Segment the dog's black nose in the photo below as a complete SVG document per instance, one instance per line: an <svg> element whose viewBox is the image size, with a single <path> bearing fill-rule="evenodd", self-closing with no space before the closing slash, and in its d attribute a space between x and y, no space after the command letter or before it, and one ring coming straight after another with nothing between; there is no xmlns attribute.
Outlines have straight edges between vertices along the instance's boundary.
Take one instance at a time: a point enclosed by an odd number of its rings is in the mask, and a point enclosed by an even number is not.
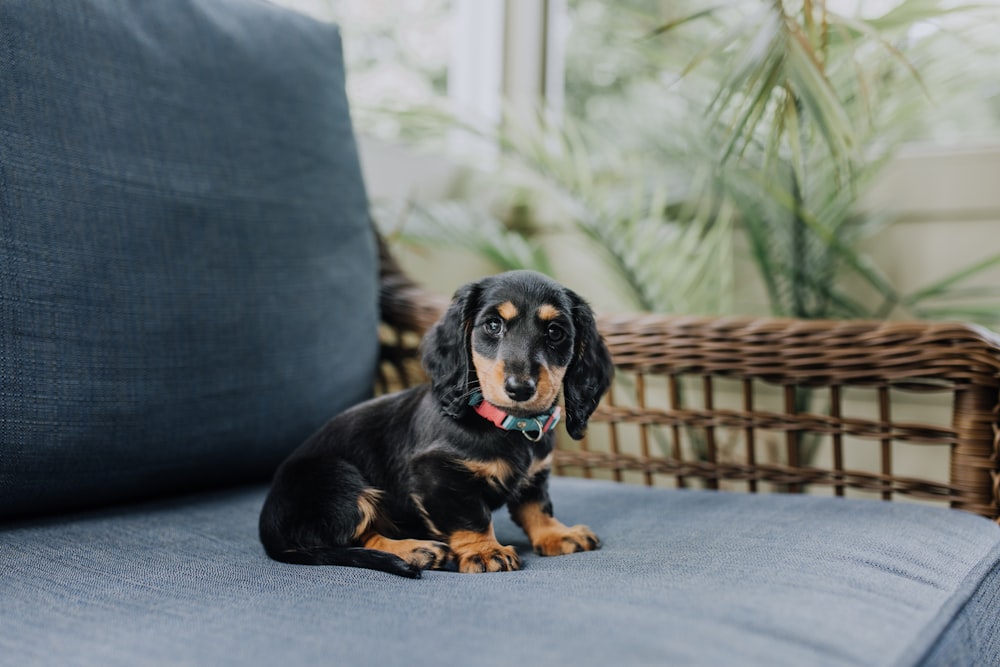
<svg viewBox="0 0 1000 667"><path fill-rule="evenodd" d="M529 399L535 394L536 388L536 382L529 378L525 379L521 379L511 376L505 379L504 386L505 391L509 398L515 401L524 401Z"/></svg>

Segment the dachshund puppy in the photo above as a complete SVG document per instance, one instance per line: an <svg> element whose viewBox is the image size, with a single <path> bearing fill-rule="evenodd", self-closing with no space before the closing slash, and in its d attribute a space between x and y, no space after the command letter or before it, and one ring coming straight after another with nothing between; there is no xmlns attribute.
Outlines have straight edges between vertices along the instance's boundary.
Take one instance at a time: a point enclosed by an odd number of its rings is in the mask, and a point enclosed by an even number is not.
<svg viewBox="0 0 1000 667"><path fill-rule="evenodd" d="M591 308L573 292L538 273L515 270L465 285L456 292L452 304L422 342L422 360L431 383L368 401L339 414L306 441L278 468L260 516L260 538L270 558L287 563L358 566L418 578L423 569L457 569L462 572L510 571L521 568L517 551L495 539L491 513L505 503L538 554L549 556L600 548L599 539L584 525L568 527L555 519L547 490L560 390L564 393L567 431L578 440L613 376L610 353L597 332Z"/></svg>

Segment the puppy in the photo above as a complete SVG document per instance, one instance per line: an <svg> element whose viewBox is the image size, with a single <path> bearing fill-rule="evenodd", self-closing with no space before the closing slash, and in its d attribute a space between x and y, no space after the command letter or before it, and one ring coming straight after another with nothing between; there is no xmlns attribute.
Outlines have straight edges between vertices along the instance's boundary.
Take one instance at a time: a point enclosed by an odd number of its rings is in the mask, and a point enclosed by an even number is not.
<svg viewBox="0 0 1000 667"><path fill-rule="evenodd" d="M460 287L443 317L433 326L422 343L422 358L430 383L364 402L336 416L294 451L277 470L259 519L260 538L270 558L292 564L363 566L417 579L424 569L457 569L462 572L512 571L521 568L517 551L498 542L494 534L491 513L506 503L515 522L525 531L536 553L547 556L599 549L600 541L585 525L568 527L555 519L547 488L551 465L555 424L560 420L559 393L564 392L567 431L578 440L614 374L610 354L598 333L591 308L573 292L538 273L515 270Z"/></svg>

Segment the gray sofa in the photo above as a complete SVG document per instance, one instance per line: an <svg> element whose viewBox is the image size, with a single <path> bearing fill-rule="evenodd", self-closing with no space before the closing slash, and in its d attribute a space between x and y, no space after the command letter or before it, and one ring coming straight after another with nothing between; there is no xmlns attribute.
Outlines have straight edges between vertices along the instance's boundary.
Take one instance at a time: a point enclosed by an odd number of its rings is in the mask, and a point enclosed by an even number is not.
<svg viewBox="0 0 1000 667"><path fill-rule="evenodd" d="M605 543L599 552L539 558L504 512L495 517L499 540L517 546L525 566L518 572L476 575L432 571L416 582L369 570L291 566L268 560L257 540L256 523L270 473L288 452L335 412L370 395L380 356L378 325L401 283L380 269L345 96L338 29L254 0L6 0L0 4L0 494L0 663L15 665L493 664L658 665L1000 665L1000 528L986 518L947 507L789 494L762 495L634 486L608 481L555 478L552 497L562 521L588 523Z"/></svg>

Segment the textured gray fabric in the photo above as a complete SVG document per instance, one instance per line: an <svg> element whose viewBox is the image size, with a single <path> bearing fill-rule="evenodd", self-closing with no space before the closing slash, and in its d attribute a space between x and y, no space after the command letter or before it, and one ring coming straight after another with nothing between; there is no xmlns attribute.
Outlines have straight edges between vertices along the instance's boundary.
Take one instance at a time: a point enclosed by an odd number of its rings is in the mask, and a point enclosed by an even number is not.
<svg viewBox="0 0 1000 667"><path fill-rule="evenodd" d="M430 572L416 582L368 570L283 565L267 559L256 539L256 521L264 489L247 489L63 518L10 525L0 533L0 655L11 664L139 665L148 664L261 665L265 664L504 665L765 665L772 666L985 665L998 654L995 609L983 606L997 597L1000 530L990 522L961 512L903 504L823 498L660 490L590 481L555 479L552 492L557 514L566 522L587 522L605 541L601 551L554 558L536 557L506 515L497 514L498 538L517 545L525 560L522 572L476 575Z"/></svg>
<svg viewBox="0 0 1000 667"><path fill-rule="evenodd" d="M6 0L0 4L0 515L67 508L236 480L263 479L289 451L332 415L369 394L377 353L377 270L364 190L345 95L338 29L256 0Z"/></svg>

